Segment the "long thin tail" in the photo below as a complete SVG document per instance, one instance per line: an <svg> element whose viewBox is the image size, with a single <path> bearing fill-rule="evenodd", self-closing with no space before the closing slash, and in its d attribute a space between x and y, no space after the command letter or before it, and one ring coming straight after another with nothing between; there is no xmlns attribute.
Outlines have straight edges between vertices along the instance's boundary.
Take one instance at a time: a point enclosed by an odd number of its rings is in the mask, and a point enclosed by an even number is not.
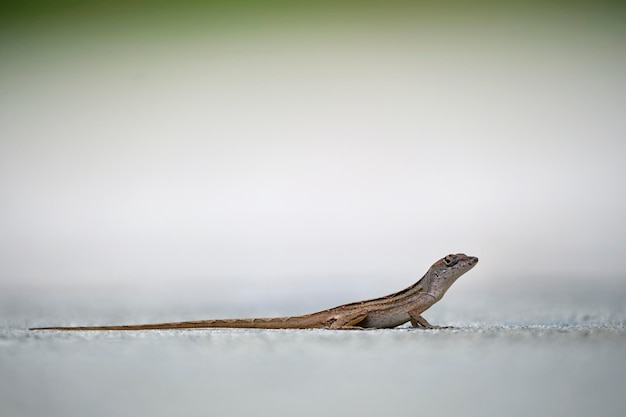
<svg viewBox="0 0 626 417"><path fill-rule="evenodd" d="M268 329L292 329L313 327L302 322L299 317L279 317L275 318L262 318L209 320L177 322L149 324L127 325L86 326L66 327L41 327L31 328L28 330L56 330L69 331L120 330L150 330L173 329L206 328L245 328Z"/></svg>

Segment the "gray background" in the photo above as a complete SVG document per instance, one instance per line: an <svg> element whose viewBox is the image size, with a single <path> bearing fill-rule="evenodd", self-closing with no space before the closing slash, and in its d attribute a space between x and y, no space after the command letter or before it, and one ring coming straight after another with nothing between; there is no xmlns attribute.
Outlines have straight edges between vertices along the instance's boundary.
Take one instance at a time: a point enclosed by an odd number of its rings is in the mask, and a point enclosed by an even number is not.
<svg viewBox="0 0 626 417"><path fill-rule="evenodd" d="M279 2L158 5L147 8L133 2L101 6L78 4L15 10L6 17L0 35L3 58L0 67L0 279L1 285L68 286L134 285L149 286L201 285L235 279L242 285L280 286L284 282L333 278L327 291L347 285L337 277L377 281L384 277L399 277L396 286L426 269L435 260L451 252L466 252L483 260L474 282L488 290L514 279L604 279L623 282L625 235L624 163L626 63L624 9L611 4L556 6L449 5L437 7L416 3L286 5Z"/></svg>

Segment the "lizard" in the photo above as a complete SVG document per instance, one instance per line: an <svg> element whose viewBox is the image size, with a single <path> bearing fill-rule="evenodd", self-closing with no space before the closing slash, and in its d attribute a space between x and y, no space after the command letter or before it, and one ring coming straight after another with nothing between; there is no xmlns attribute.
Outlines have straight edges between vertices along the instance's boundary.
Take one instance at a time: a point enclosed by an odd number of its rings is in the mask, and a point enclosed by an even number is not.
<svg viewBox="0 0 626 417"><path fill-rule="evenodd" d="M462 275L476 265L478 258L460 253L448 255L434 263L418 282L398 292L378 298L345 304L332 308L304 315L267 318L223 319L146 324L64 327L37 327L29 330L142 330L204 328L243 328L266 329L306 329L319 328L343 330L354 329L369 329L392 328L410 321L413 327L429 329L440 329L445 327L431 325L421 314L441 299L453 283Z"/></svg>

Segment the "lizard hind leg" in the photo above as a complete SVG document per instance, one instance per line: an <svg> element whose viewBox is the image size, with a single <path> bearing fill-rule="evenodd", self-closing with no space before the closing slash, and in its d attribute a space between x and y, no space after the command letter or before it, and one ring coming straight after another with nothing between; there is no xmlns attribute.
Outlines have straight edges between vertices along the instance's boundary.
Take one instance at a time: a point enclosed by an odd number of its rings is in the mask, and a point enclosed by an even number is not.
<svg viewBox="0 0 626 417"><path fill-rule="evenodd" d="M363 328L358 326L358 324L365 320L368 314L366 310L362 310L351 313L336 316L327 328L337 330L337 329L346 330L359 330Z"/></svg>

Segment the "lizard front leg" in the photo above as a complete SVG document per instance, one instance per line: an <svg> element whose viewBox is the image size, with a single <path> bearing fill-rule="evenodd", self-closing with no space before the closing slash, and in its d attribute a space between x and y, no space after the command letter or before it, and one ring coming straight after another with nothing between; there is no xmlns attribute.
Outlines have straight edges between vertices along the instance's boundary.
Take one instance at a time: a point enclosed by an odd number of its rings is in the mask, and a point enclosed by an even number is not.
<svg viewBox="0 0 626 417"><path fill-rule="evenodd" d="M415 311L410 311L409 313L411 325L416 328L435 329L441 329L452 328L448 326L435 326L430 324L426 319L422 317L420 313Z"/></svg>

